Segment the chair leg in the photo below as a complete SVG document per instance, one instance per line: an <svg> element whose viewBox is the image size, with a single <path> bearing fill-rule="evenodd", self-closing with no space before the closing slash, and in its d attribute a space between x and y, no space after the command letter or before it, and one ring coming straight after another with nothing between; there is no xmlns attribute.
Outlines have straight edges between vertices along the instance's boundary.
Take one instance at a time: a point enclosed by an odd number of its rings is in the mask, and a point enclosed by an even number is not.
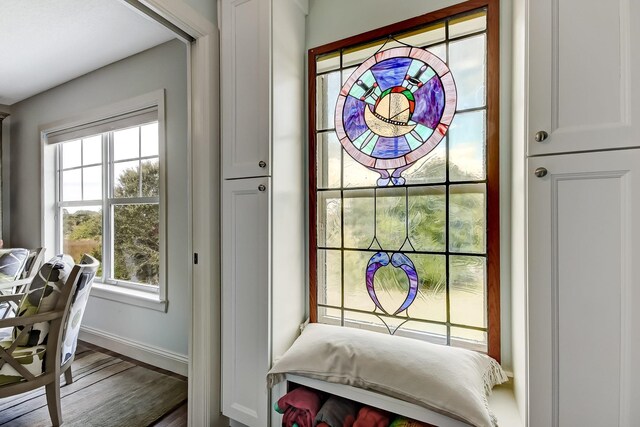
<svg viewBox="0 0 640 427"><path fill-rule="evenodd" d="M56 376L53 382L46 385L46 395L48 408L51 420L53 427L59 427L62 423L61 409L60 396L60 377Z"/></svg>
<svg viewBox="0 0 640 427"><path fill-rule="evenodd" d="M67 370L66 370L64 374L65 376L65 381L66 385L72 384L73 383L73 379L71 367L70 365Z"/></svg>

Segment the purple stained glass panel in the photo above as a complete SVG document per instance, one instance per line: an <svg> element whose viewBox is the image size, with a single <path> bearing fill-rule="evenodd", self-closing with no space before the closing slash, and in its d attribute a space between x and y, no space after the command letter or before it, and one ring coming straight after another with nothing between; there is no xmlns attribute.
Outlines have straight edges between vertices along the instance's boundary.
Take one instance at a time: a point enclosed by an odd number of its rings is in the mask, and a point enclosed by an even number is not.
<svg viewBox="0 0 640 427"><path fill-rule="evenodd" d="M366 103L352 96L348 96L345 102L344 113L344 121L346 133L350 140L354 141L370 128L366 124L364 117L364 108L366 108Z"/></svg>
<svg viewBox="0 0 640 427"><path fill-rule="evenodd" d="M416 105L412 120L425 125L431 129L435 129L439 122L442 116L445 104L445 95L441 80L436 75L414 93L416 100Z"/></svg>
<svg viewBox="0 0 640 427"><path fill-rule="evenodd" d="M378 158L395 158L403 155L411 151L406 139L403 135L402 137L390 138L385 138L383 137L379 138L372 153L372 156Z"/></svg>
<svg viewBox="0 0 640 427"><path fill-rule="evenodd" d="M376 80L381 91L384 91L392 87L401 86L406 76L412 61L412 58L402 57L397 57L391 59L385 60L373 66L371 70Z"/></svg>

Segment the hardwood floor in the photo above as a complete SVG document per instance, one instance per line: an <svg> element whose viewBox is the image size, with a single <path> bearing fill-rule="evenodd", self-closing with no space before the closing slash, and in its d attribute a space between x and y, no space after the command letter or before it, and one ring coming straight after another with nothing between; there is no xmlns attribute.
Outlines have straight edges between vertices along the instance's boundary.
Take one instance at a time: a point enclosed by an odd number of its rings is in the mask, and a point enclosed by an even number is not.
<svg viewBox="0 0 640 427"><path fill-rule="evenodd" d="M104 353L145 368L187 381L187 378L178 374L147 364L109 350L80 340L78 343L77 357L81 357L87 351L92 351ZM187 411L188 405L186 401L164 415L150 426L157 427L182 427L187 426Z"/></svg>

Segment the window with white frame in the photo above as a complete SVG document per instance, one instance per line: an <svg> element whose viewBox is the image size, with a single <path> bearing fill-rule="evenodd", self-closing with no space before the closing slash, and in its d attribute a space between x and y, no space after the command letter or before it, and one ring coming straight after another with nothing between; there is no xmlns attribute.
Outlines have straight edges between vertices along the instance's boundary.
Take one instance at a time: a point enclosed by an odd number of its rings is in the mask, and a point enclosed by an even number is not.
<svg viewBox="0 0 640 427"><path fill-rule="evenodd" d="M88 253L101 261L101 267L98 273L104 283L157 292L160 281L160 234L161 230L160 147L158 118L157 109L127 116L56 136L57 148L57 182L56 209L57 251L69 254L78 262L83 253Z"/></svg>

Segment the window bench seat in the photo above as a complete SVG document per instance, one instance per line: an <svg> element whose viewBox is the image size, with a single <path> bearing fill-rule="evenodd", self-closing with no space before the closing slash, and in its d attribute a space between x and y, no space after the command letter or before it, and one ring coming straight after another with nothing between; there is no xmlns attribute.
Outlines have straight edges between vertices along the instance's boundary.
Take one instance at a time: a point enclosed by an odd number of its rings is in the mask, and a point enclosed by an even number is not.
<svg viewBox="0 0 640 427"><path fill-rule="evenodd" d="M355 401L360 403L441 427L469 427L469 424L460 421L411 403L406 402L370 391L346 385L331 383L320 380L295 375L287 374L285 381L274 386L272 393L272 404L289 391L289 386L295 384L318 390ZM493 392L489 399L489 404L492 411L496 416L501 427L522 427L522 422L517 407L510 380L510 382L494 387ZM272 410L272 426L280 426L282 421L282 415Z"/></svg>

